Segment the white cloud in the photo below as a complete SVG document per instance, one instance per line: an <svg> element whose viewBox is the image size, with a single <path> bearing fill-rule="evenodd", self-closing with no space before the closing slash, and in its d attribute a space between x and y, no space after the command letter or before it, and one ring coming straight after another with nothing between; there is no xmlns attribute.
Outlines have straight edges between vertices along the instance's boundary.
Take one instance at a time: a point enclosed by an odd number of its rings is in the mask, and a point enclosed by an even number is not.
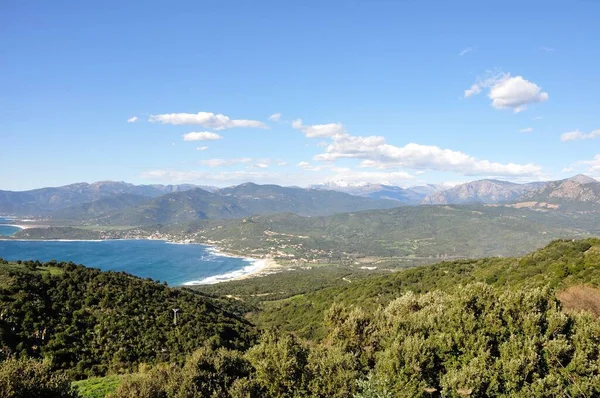
<svg viewBox="0 0 600 398"><path fill-rule="evenodd" d="M127 119L127 123L135 123L138 119L138 117L136 116L132 116L134 117L131 117Z"/></svg>
<svg viewBox="0 0 600 398"><path fill-rule="evenodd" d="M213 168L218 167L223 167L230 166L238 164L244 164L252 162L252 158L236 158L232 159L208 159L199 161L200 164Z"/></svg>
<svg viewBox="0 0 600 398"><path fill-rule="evenodd" d="M489 73L484 77L479 79L468 89L464 91L465 98L478 94L484 89L489 88L488 96L492 101L491 106L497 109L511 109L516 113L520 112L526 109L529 104L544 102L549 98L548 93L542 91L540 87L534 83L525 79L521 76L510 77L510 75L502 72Z"/></svg>
<svg viewBox="0 0 600 398"><path fill-rule="evenodd" d="M555 48L544 46L540 47L540 50L546 52L554 52L555 50Z"/></svg>
<svg viewBox="0 0 600 398"><path fill-rule="evenodd" d="M265 163L258 163L253 165L254 168L259 168L264 169L269 167L269 165Z"/></svg>
<svg viewBox="0 0 600 398"><path fill-rule="evenodd" d="M575 168L573 167L566 167L562 169L562 172L565 173L571 173L575 171Z"/></svg>
<svg viewBox="0 0 600 398"><path fill-rule="evenodd" d="M520 76L516 76L499 82L490 89L489 98L492 99L492 106L497 109L505 109L510 108L516 113L525 110L528 104L537 103L546 101L549 97L547 93L541 91L541 88L534 83L526 80Z"/></svg>
<svg viewBox="0 0 600 398"><path fill-rule="evenodd" d="M280 167L288 165L288 162L284 161L278 161L277 164L277 166L281 166Z"/></svg>
<svg viewBox="0 0 600 398"><path fill-rule="evenodd" d="M222 114L216 114L209 112L198 112L197 114L189 113L177 113L153 115L150 116L149 121L155 123L178 125L199 125L217 130L242 127L243 128L268 128L268 126L261 122L256 120L232 119Z"/></svg>
<svg viewBox="0 0 600 398"><path fill-rule="evenodd" d="M578 163L584 164L590 166L590 167L587 172L589 173L593 173L600 172L600 154L596 154L598 155L595 155L594 159L589 161L582 161Z"/></svg>
<svg viewBox="0 0 600 398"><path fill-rule="evenodd" d="M323 137L332 137L336 135L342 134L345 132L343 127L341 123L334 123L315 125L303 125L302 120L298 119L292 122L292 127L303 132L308 138Z"/></svg>
<svg viewBox="0 0 600 398"><path fill-rule="evenodd" d="M596 130L595 130L590 133L583 133L577 130L565 133L561 135L561 141L565 142L569 141L580 140L586 140L591 139L600 138L600 129Z"/></svg>
<svg viewBox="0 0 600 398"><path fill-rule="evenodd" d="M467 47L460 51L458 55L461 56L463 56L468 53L472 51L473 49L471 47Z"/></svg>
<svg viewBox="0 0 600 398"><path fill-rule="evenodd" d="M314 159L320 161L333 161L344 158L349 159L362 159L360 166L381 169L395 168L399 167L420 170L430 170L454 172L466 175L507 176L535 176L541 172L540 166L533 164L500 163L477 159L461 152L437 147L410 143L402 147L387 144L384 137L378 136L352 136L348 134L340 134L332 138L332 143L326 148L326 152L315 156Z"/></svg>
<svg viewBox="0 0 600 398"><path fill-rule="evenodd" d="M218 134L211 132L189 132L191 133L184 134L183 137L184 141L202 141L219 140L223 138L223 137Z"/></svg>
<svg viewBox="0 0 600 398"><path fill-rule="evenodd" d="M468 89L464 91L464 97L467 98L480 93L484 88L489 88L495 85L500 81L509 77L509 75L503 72L499 71L487 71L486 74L477 78L475 83Z"/></svg>
<svg viewBox="0 0 600 398"><path fill-rule="evenodd" d="M531 127L527 127L529 128L524 128L519 130L519 132L524 133L528 133L533 131L534 129Z"/></svg>
<svg viewBox="0 0 600 398"><path fill-rule="evenodd" d="M195 149L202 151L206 151L208 148L208 146L200 146L202 147L198 147Z"/></svg>
<svg viewBox="0 0 600 398"><path fill-rule="evenodd" d="M282 114L280 113L275 113L271 115L270 115L268 119L272 121L280 121Z"/></svg>

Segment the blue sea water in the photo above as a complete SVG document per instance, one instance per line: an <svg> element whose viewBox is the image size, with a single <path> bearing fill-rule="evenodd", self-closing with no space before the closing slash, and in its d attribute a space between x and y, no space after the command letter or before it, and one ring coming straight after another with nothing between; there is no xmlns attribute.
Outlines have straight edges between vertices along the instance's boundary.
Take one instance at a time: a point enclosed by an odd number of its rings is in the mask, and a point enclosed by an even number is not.
<svg viewBox="0 0 600 398"><path fill-rule="evenodd" d="M222 280L227 280L251 272L256 268L250 259L223 256L216 253L211 247L197 244L172 244L164 241L148 240L67 241L46 241L0 240L0 257L9 260L71 261L104 270L123 271L138 276L166 282L170 285L181 285L187 283L211 283Z"/></svg>
<svg viewBox="0 0 600 398"><path fill-rule="evenodd" d="M10 236L20 230L20 228L12 226L0 224L0 236Z"/></svg>
<svg viewBox="0 0 600 398"><path fill-rule="evenodd" d="M20 230L20 228L9 225L2 225L5 224L9 224L14 221L10 218L0 217L0 236L10 236Z"/></svg>

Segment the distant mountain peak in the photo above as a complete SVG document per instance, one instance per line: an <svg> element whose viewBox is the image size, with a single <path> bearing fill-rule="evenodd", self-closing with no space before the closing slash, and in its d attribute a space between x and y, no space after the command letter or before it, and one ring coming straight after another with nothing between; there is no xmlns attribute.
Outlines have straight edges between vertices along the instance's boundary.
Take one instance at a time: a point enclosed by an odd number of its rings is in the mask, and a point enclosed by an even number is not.
<svg viewBox="0 0 600 398"><path fill-rule="evenodd" d="M571 181L576 182L580 184L585 184L598 182L597 180L591 177L587 176L583 174L579 174L572 177L566 179L567 181Z"/></svg>
<svg viewBox="0 0 600 398"><path fill-rule="evenodd" d="M500 203L509 202L517 199L525 193L537 189L546 183L537 183L519 184L511 182L493 179L482 179L461 184L449 189L434 193L426 197L423 201L424 204L457 204L480 203Z"/></svg>

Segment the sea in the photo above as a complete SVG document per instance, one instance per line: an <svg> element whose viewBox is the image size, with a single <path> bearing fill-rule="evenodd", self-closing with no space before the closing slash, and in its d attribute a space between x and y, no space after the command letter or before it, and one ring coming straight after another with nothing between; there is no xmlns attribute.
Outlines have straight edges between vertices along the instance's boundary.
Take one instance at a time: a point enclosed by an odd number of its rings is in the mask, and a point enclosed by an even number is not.
<svg viewBox="0 0 600 398"><path fill-rule="evenodd" d="M199 244L178 244L157 240L113 240L91 241L69 240L0 240L0 257L12 261L20 260L61 261L68 261L108 271L123 271L139 277L150 278L173 286L182 285L208 284L234 279L254 272L262 267L261 260L228 256L221 253L213 247ZM20 228L6 226L14 220L0 217L0 234L10 236ZM11 233L9 228L15 228Z"/></svg>

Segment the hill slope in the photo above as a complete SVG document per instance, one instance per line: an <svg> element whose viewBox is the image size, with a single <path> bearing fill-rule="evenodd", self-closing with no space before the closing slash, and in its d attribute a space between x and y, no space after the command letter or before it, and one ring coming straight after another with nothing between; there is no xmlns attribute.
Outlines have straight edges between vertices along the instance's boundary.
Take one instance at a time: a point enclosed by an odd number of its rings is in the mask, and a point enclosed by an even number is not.
<svg viewBox="0 0 600 398"><path fill-rule="evenodd" d="M307 259L330 258L335 259L370 256L381 257L405 257L409 260L461 257L506 256L524 253L544 245L554 238L585 236L588 230L598 226L594 219L581 220L563 217L559 214L543 214L531 211L502 207L452 205L453 206L439 206L400 207L391 209L339 214L325 217L302 217L291 214L265 215L239 220L216 221L199 225L198 239L203 240L217 241L219 246L238 252L268 254L283 258L303 258Z"/></svg>
<svg viewBox="0 0 600 398"><path fill-rule="evenodd" d="M123 273L105 272L68 263L41 263L9 264L0 260L0 303L2 310L0 321L0 342L3 354L48 358L54 369L65 369L75 375L103 375L109 371L116 372L134 368L137 364L167 361L178 362L198 347L209 341L218 346L241 348L249 346L254 334L251 325L226 310L216 301L190 291L170 288L150 280L134 277ZM177 326L173 324L173 308L179 309Z"/></svg>
<svg viewBox="0 0 600 398"><path fill-rule="evenodd" d="M385 305L405 292L424 293L436 290L451 291L461 285L480 282L507 289L525 290L548 285L559 290L582 284L600 288L600 239L588 239L579 241L556 240L544 248L520 258L490 258L444 262L400 271L385 275L362 278L353 278L348 283L280 300L268 301L270 296L264 296L263 310L255 314L253 320L265 327L275 326L301 335L308 338L320 338L325 335L327 328L322 322L325 312L335 302L347 307L358 307L371 312L381 305ZM282 276L265 276L253 284L252 296L262 294L260 283L267 292L273 284L272 280L279 280ZM226 283L220 285L197 288L218 295L220 291L235 294ZM279 290L285 290L285 283L280 281L276 284ZM289 283L293 285L296 275L290 275ZM280 291L274 298L280 299L282 295ZM237 293L239 298L244 299L243 294ZM600 306L600 294L596 303ZM244 292L243 288L238 288L238 292ZM243 283L233 281L234 285Z"/></svg>
<svg viewBox="0 0 600 398"><path fill-rule="evenodd" d="M208 219L228 219L245 217L251 215L290 212L307 216L324 215L342 212L395 207L399 203L392 201L364 198L338 192L283 187L275 185L260 185L248 183L237 186L221 189L212 193L199 189L165 195L142 204L119 212L87 220L88 223L107 225L143 225L183 223Z"/></svg>

